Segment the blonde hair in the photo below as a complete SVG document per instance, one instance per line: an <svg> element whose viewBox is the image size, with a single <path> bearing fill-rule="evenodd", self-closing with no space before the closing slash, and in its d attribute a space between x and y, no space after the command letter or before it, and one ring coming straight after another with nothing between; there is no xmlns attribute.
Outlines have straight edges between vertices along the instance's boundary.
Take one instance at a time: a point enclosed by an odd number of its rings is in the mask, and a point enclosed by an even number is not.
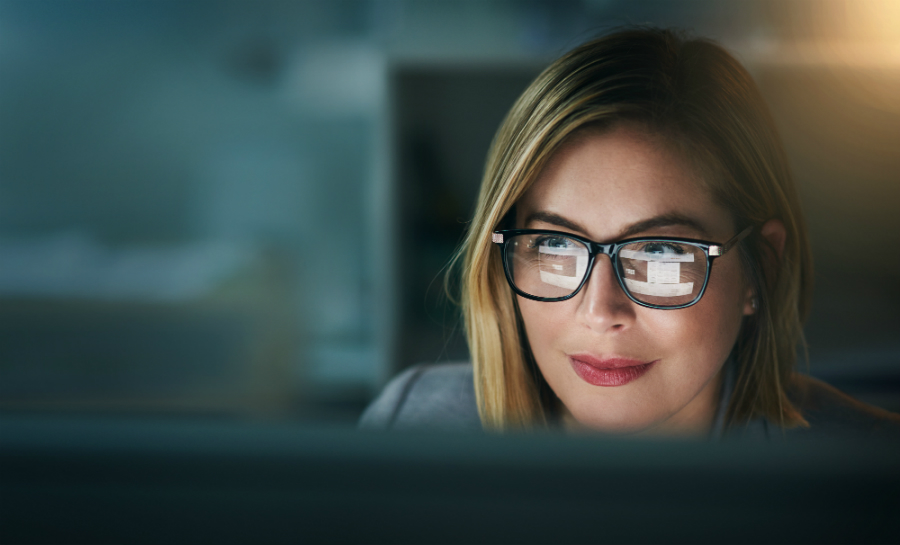
<svg viewBox="0 0 900 545"><path fill-rule="evenodd" d="M707 40L686 38L670 30L642 28L617 32L585 44L569 52L544 70L515 102L492 142L473 221L454 264L461 264L461 304L474 371L475 390L480 417L485 428L502 430L546 425L553 398L530 354L514 294L508 285L490 234L508 219L515 204L539 174L549 159L576 131L632 121L662 136L696 165L717 202L731 213L736 226L759 225L774 217L782 221L788 234L780 261L758 229L739 246L746 275L755 287L759 310L745 320L732 354L737 366L736 385L725 417L731 427L761 416L786 427L806 424L784 393L795 364L797 347L803 343L802 324L809 309L812 273L811 256L804 223L783 148L762 98L748 72L721 47Z"/></svg>

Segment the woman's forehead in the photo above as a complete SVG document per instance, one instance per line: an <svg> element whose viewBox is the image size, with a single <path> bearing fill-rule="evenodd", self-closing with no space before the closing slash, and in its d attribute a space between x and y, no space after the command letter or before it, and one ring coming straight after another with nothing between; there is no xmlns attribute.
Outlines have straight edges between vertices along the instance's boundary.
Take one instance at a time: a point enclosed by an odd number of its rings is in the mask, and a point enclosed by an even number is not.
<svg viewBox="0 0 900 545"><path fill-rule="evenodd" d="M726 211L714 201L706 186L690 163L666 146L663 140L631 127L621 126L611 131L580 136L557 151L534 183L523 196L517 207L517 223L522 225L527 218L538 213L554 214L582 226L588 231L583 234L602 240L614 236L627 226L659 216L678 216L692 219L711 234L728 234L732 223Z"/></svg>

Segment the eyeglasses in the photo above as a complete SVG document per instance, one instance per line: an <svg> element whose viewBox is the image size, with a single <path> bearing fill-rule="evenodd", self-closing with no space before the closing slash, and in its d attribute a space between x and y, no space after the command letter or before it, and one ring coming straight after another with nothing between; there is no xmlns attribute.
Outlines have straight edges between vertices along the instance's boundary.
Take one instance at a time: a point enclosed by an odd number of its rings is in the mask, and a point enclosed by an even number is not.
<svg viewBox="0 0 900 545"><path fill-rule="evenodd" d="M689 239L657 237L629 239L607 244L597 243L572 234L549 230L516 229L494 231L492 241L500 246L506 278L515 292L523 297L539 301L552 302L570 299L581 290L589 278L597 256L603 254L609 256L619 284L629 298L641 306L658 309L676 309L688 307L697 303L705 291L714 259L722 256L754 230L751 225L723 244Z"/></svg>

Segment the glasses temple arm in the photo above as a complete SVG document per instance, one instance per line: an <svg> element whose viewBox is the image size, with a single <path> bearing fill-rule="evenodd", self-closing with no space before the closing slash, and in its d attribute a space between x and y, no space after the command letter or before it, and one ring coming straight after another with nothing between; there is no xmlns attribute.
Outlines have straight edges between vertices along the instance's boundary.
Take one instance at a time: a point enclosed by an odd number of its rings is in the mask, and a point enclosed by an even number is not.
<svg viewBox="0 0 900 545"><path fill-rule="evenodd" d="M728 252L733 247L750 234L753 230L753 226L749 226L743 230L728 241L721 245L713 245L709 247L709 256L721 256Z"/></svg>

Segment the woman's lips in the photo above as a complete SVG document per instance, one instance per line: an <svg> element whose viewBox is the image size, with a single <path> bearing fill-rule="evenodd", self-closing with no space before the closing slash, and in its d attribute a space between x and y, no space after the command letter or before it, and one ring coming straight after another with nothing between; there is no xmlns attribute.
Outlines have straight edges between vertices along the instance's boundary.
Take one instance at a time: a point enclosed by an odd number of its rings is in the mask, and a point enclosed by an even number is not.
<svg viewBox="0 0 900 545"><path fill-rule="evenodd" d="M598 358L588 355L575 355L569 357L572 367L581 378L592 385L601 386L622 386L643 376L653 365L657 360L646 362L619 357L609 358Z"/></svg>

